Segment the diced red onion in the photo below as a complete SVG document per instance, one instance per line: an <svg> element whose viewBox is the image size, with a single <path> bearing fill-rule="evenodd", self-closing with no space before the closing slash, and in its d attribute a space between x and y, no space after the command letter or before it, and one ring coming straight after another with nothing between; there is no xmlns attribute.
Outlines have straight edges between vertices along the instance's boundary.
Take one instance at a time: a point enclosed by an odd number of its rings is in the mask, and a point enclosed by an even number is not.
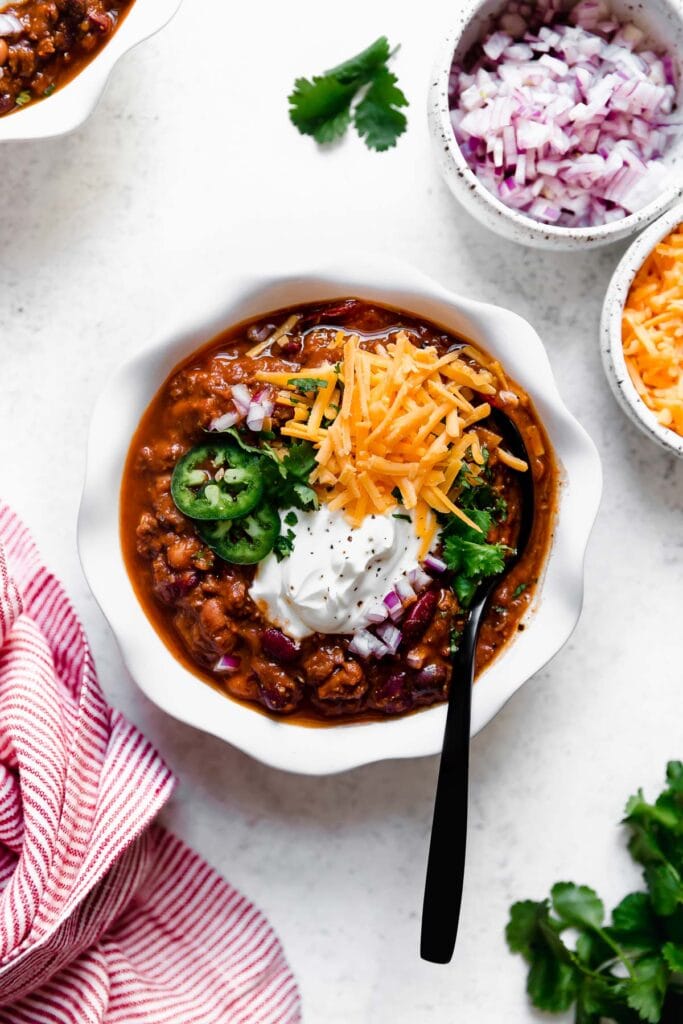
<svg viewBox="0 0 683 1024"><path fill-rule="evenodd" d="M416 594L410 582L407 578L403 577L395 584L395 590L404 605L409 602L415 600Z"/></svg>
<svg viewBox="0 0 683 1024"><path fill-rule="evenodd" d="M231 387L233 401L236 407L243 415L247 415L252 398L251 394L245 384L236 384Z"/></svg>
<svg viewBox="0 0 683 1024"><path fill-rule="evenodd" d="M209 430L219 432L228 430L230 428L240 421L243 417L241 413L237 411L233 411L222 415L213 419L209 426Z"/></svg>
<svg viewBox="0 0 683 1024"><path fill-rule="evenodd" d="M668 183L661 160L674 135L681 132L680 118L672 117L679 74L671 53L655 53L641 28L613 17L605 0L582 0L567 14L564 5L552 0L539 0L526 6L510 0L481 44L479 55L467 72L454 63L449 82L452 127L465 159L484 185L509 206L544 223L575 227L594 226L627 216L655 198Z"/></svg>
<svg viewBox="0 0 683 1024"><path fill-rule="evenodd" d="M424 560L424 566L429 570L434 573L440 574L446 571L447 565L443 560L432 554L428 554Z"/></svg>
<svg viewBox="0 0 683 1024"><path fill-rule="evenodd" d="M431 584L432 580L430 576L420 568L418 568L411 570L408 577L416 593L419 593Z"/></svg>
<svg viewBox="0 0 683 1024"><path fill-rule="evenodd" d="M22 22L13 13L0 13L0 37L10 36L21 33L24 29Z"/></svg>
<svg viewBox="0 0 683 1024"><path fill-rule="evenodd" d="M355 633L348 647L349 652L353 653L366 660L373 656L380 659L389 653L389 648L376 636L367 630L361 629Z"/></svg>
<svg viewBox="0 0 683 1024"><path fill-rule="evenodd" d="M242 660L238 657L230 655L222 655L218 660L214 666L214 671L219 672L231 672L239 669Z"/></svg>
<svg viewBox="0 0 683 1024"><path fill-rule="evenodd" d="M387 622L377 627L376 633L389 650L392 655L397 652L402 639L402 633L397 627Z"/></svg>
<svg viewBox="0 0 683 1024"><path fill-rule="evenodd" d="M267 414L266 409L260 402L252 401L249 407L247 414L246 422L249 429L255 432L261 431Z"/></svg>
<svg viewBox="0 0 683 1024"><path fill-rule="evenodd" d="M365 616L369 623L380 623L385 621L389 615L388 610L384 603L370 607L366 612Z"/></svg>
<svg viewBox="0 0 683 1024"><path fill-rule="evenodd" d="M390 616L393 621L399 621L402 616L404 611L401 599L394 589L384 597L384 603L388 611Z"/></svg>

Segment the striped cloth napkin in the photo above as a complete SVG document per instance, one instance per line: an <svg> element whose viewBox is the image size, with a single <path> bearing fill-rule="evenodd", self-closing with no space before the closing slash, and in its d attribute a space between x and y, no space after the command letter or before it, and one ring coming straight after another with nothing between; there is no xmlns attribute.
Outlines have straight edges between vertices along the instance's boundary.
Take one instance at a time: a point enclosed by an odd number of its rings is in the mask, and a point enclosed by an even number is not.
<svg viewBox="0 0 683 1024"><path fill-rule="evenodd" d="M175 781L155 750L138 731L104 701L84 632L59 582L46 570L26 529L7 507L0 506L0 1024L267 1024L292 1024L301 1020L299 993L277 938L263 916L192 851L152 821L171 793Z"/></svg>

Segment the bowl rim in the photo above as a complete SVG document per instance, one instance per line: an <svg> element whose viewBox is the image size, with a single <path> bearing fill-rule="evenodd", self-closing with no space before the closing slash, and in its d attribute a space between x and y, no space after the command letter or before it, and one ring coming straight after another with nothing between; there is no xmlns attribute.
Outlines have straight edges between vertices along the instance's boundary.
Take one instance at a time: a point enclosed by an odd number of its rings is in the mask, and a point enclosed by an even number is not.
<svg viewBox="0 0 683 1024"><path fill-rule="evenodd" d="M438 144L445 147L455 166L451 169L457 177L461 177L474 198L534 240L562 243L592 243L597 245L628 236L657 217L683 194L683 182L676 184L674 180L650 203L620 220L592 227L572 227L544 224L506 205L480 181L469 166L455 137L451 123L448 89L450 72L456 48L472 20L489 0L464 0L460 27L450 30L441 45L434 66L430 105L435 116L434 131L438 133ZM683 8L674 0L660 0L678 20L683 28ZM442 166L447 174L447 162L442 160ZM640 9L639 18L644 15Z"/></svg>
<svg viewBox="0 0 683 1024"><path fill-rule="evenodd" d="M332 266L242 273L240 277L206 282L193 297L195 308L128 358L109 380L94 409L89 432L86 472L78 525L78 546L83 569L94 596L109 622L132 677L151 700L174 717L221 738L271 767L308 775L327 775L376 761L430 755L440 751L447 705L443 704L388 721L308 728L271 717L223 696L189 671L173 656L143 612L124 566L120 550L118 497L125 458L139 417L175 365L232 323L291 304L353 294L398 307L466 333L495 353L506 342L518 363L533 366L534 384L515 366L513 375L527 388L548 430L565 476L542 595L527 628L481 676L473 699L473 734L483 728L530 676L542 668L563 646L578 622L583 600L583 561L602 491L601 462L593 442L561 400L541 339L526 321L509 311L458 296L407 264L395 260L342 254ZM490 344L496 331L501 345Z"/></svg>
<svg viewBox="0 0 683 1024"><path fill-rule="evenodd" d="M683 436L661 425L637 392L627 369L623 350L622 331L622 315L627 298L636 275L653 249L679 224L683 224L683 203L679 203L667 211L645 230L629 247L622 257L612 276L606 292L602 310L600 331L603 368L613 392L622 408L639 429L659 446L679 457L683 457Z"/></svg>
<svg viewBox="0 0 683 1024"><path fill-rule="evenodd" d="M133 5L112 37L86 66L70 81L49 97L0 119L0 142L31 141L56 137L75 131L91 116L100 100L113 70L122 57L136 46L162 29L178 11L184 0L134 0Z"/></svg>

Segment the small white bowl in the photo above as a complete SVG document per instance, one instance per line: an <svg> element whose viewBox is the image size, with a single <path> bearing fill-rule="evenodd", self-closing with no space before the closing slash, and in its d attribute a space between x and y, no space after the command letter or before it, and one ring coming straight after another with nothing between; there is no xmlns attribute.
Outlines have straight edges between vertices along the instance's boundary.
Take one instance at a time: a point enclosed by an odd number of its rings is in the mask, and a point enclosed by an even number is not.
<svg viewBox="0 0 683 1024"><path fill-rule="evenodd" d="M112 37L92 60L75 78L48 98L30 105L0 119L0 142L34 140L59 136L77 129L93 112L103 92L113 68L124 54L165 26L179 8L183 0L135 0L129 12Z"/></svg>
<svg viewBox="0 0 683 1024"><path fill-rule="evenodd" d="M116 636L131 674L149 698L171 715L226 740L271 767L320 776L379 760L435 754L441 748L446 710L445 704L387 721L309 728L269 716L224 696L186 669L172 654L144 614L124 566L120 543L118 498L127 451L142 414L167 376L178 363L228 326L289 305L356 296L414 313L479 343L496 356L534 400L561 465L563 478L552 546L538 603L525 628L478 680L473 698L473 734L492 718L520 686L560 649L574 629L582 607L584 554L601 495L601 466L594 444L561 401L542 342L531 326L512 312L457 296L406 264L351 255L332 268L288 268L286 272L224 277L193 298L194 307L117 371L97 403L90 428L87 470L79 521L79 548L85 575Z"/></svg>
<svg viewBox="0 0 683 1024"><path fill-rule="evenodd" d="M429 100L428 116L436 157L443 176L452 193L470 213L488 228L509 239L532 247L562 251L595 248L627 238L652 221L683 193L683 137L679 137L667 151L663 160L671 172L669 187L656 199L635 213L618 221L597 227L575 228L547 225L505 205L476 176L467 163L455 138L451 122L448 92L449 77L454 55L463 56L484 33L490 17L504 6L505 0L464 0L461 11L454 15L457 23L440 47L433 74ZM647 4L634 0L611 0L612 9L621 18L634 21L645 30L650 38L674 55L679 68L683 70L683 6L680 0L648 0ZM683 74L679 80L678 104L683 107Z"/></svg>
<svg viewBox="0 0 683 1024"><path fill-rule="evenodd" d="M653 248L683 221L683 202L669 210L645 231L629 248L618 265L608 287L603 307L601 322L601 346L603 366L613 392L623 410L636 426L653 441L671 453L683 458L683 436L661 425L640 397L628 373L623 350L622 327L622 316L626 300L635 277Z"/></svg>

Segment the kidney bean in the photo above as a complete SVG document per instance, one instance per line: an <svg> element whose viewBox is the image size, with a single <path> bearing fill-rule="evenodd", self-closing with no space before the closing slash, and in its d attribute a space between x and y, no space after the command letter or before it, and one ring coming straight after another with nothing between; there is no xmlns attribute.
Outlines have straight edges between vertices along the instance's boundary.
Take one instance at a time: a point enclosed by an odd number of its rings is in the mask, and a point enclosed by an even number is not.
<svg viewBox="0 0 683 1024"><path fill-rule="evenodd" d="M268 628L263 633L261 637L261 644L263 653L272 658L278 661L286 663L291 663L297 660L299 653L299 648L294 642L279 630L275 628Z"/></svg>
<svg viewBox="0 0 683 1024"><path fill-rule="evenodd" d="M302 339L290 339L280 346L280 351L282 355L288 358L295 358L300 355L302 348Z"/></svg>
<svg viewBox="0 0 683 1024"><path fill-rule="evenodd" d="M402 628L404 637L411 640L418 638L423 634L433 617L437 607L438 599L437 590L429 589L424 591L410 609L403 621Z"/></svg>
<svg viewBox="0 0 683 1024"><path fill-rule="evenodd" d="M169 604L173 604L180 598L189 593L196 585L198 581L198 575L194 572L185 572L174 579L157 584L155 589L161 600Z"/></svg>

